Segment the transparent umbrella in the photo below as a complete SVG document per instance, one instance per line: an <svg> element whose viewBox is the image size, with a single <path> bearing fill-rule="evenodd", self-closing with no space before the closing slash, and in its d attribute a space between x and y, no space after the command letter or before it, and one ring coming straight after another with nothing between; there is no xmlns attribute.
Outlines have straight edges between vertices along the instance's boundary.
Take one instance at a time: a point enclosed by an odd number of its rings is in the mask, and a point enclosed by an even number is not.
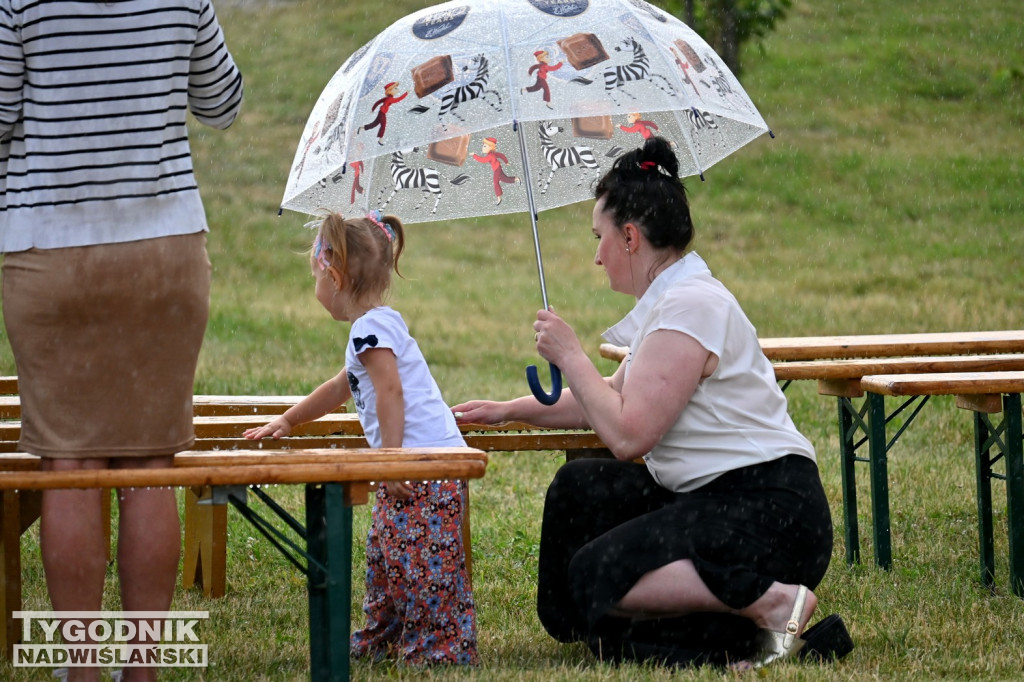
<svg viewBox="0 0 1024 682"><path fill-rule="evenodd" d="M527 211L531 221L543 306L549 307L537 223L537 212L591 198L596 181L622 153L655 134L673 141L683 175L702 175L708 167L770 130L738 81L707 43L680 20L641 0L457 0L423 9L398 20L349 57L326 85L310 115L298 145L281 207L314 215L326 210L361 212L376 208L396 214L409 223ZM557 401L561 386L560 372L551 364L552 392L542 389L534 366L526 369L533 394L546 405Z"/></svg>

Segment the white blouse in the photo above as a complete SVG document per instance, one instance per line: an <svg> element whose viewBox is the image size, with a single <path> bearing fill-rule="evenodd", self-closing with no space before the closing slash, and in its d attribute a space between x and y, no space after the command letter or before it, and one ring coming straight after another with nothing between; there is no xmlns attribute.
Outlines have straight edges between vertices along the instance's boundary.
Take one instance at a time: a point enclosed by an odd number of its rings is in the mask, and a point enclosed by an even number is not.
<svg viewBox="0 0 1024 682"><path fill-rule="evenodd" d="M775 379L773 368L761 349L756 331L731 293L711 273L702 259L694 251L659 274L633 310L620 322L603 335L609 342L630 347L624 381L628 381L632 357L647 335L662 329L686 333L719 359L714 373L702 380L677 421L644 458L653 477L665 488L679 493L694 490L726 472L794 454L816 460L813 446L796 428L788 413L788 403Z"/></svg>

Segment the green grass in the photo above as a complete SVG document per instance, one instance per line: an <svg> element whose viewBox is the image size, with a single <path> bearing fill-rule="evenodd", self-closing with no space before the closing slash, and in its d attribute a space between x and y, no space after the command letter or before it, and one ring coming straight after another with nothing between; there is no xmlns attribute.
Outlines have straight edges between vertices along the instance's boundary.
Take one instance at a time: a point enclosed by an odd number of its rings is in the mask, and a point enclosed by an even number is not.
<svg viewBox="0 0 1024 682"><path fill-rule="evenodd" d="M1024 303L1020 259L1024 249L1024 32L1017 1L1003 0L908 2L795 0L792 12L762 47L745 51L743 84L777 136L758 140L708 171L706 182L688 181L698 233L696 248L739 299L762 336L909 332L1021 328ZM299 1L217 3L229 43L247 78L244 114L227 133L192 127L197 170L212 228L208 244L214 268L213 311L195 388L201 393L299 393L308 391L342 364L346 327L332 324L314 299L306 259L305 216L276 212L299 135L317 95L343 59L388 23L425 4L404 0L382 4ZM778 666L764 672L767 679L1018 679L1024 666L1024 602L1008 593L1005 503L1000 483L995 486L997 589L992 595L979 585L970 417L947 400L934 400L889 455L895 568L885 573L871 565L870 517L860 515L865 564L848 568L843 558L835 404L804 383L788 389L793 419L816 445L836 527L834 562L818 591L821 613L842 613L858 646L839 666ZM527 217L514 216L411 226L403 269L409 279L395 283L392 304L405 315L449 401L518 395L526 389L522 367L535 361L530 324L541 303ZM533 610L539 521L544 489L561 460L556 454L494 454L485 479L471 483L474 563L482 666L476 670L419 672L357 663L355 679L602 680L721 679L721 673L602 666L583 647L559 645L545 635ZM308 676L305 586L298 572L233 512L229 532L227 597L213 602L179 590L174 608L211 610L209 625L202 632L212 662L206 680L294 680ZM593 258L587 203L540 214L549 298L591 347L597 363L598 335L632 304L609 290ZM26 609L48 609L33 528L23 544ZM16 680L47 678L1 664L0 676ZM15 372L6 341L0 343L0 374ZM302 504L299 488L276 489L296 512ZM368 508L357 509L357 534L365 531ZM859 489L862 513L869 495L863 469ZM166 679L200 679L180 669ZM116 582L110 581L109 606L116 606Z"/></svg>

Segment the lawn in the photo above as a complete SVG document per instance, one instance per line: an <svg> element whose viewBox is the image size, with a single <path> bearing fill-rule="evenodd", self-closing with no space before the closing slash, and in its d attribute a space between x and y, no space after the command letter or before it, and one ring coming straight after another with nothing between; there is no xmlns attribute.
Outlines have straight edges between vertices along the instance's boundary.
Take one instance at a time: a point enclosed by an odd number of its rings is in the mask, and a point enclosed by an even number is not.
<svg viewBox="0 0 1024 682"><path fill-rule="evenodd" d="M1022 328L1024 315L1024 26L1017 1L795 0L790 14L764 42L745 51L742 82L777 137L759 139L687 183L697 228L696 249L741 302L762 337ZM322 88L345 58L391 21L428 3L399 0L377 3L306 0L235 0L216 3L229 45L246 78L246 100L240 120L226 132L190 127L200 184L211 225L209 247L214 279L211 319L196 382L197 393L304 393L341 368L347 326L332 323L315 300L305 252L310 238L303 215L277 210L305 119ZM787 390L794 422L815 443L837 530L833 564L818 591L821 615L840 612L849 625L858 649L836 666L781 664L763 672L763 678L832 680L1019 679L1024 671L1024 603L1007 590L1005 499L1000 484L995 485L997 590L990 594L977 580L977 534L970 415L943 398L932 402L889 455L894 565L889 573L874 568L866 514L860 520L865 564L846 566L842 538L835 404L799 382ZM526 391L523 367L536 362L530 325L540 301L528 218L517 216L413 225L391 302L407 319L448 401L512 397ZM670 672L653 668L601 665L584 647L559 645L545 634L534 613L539 518L545 487L562 460L557 453L496 454L484 479L471 483L474 575L482 666L473 670L412 671L385 665L355 664L353 679L561 680L720 679L717 670ZM201 636L211 649L208 671L168 670L163 679L300 680L309 676L305 579L238 516L230 514L227 597L211 602L193 591L178 591L175 609L211 611ZM600 332L630 309L631 300L608 291L604 274L594 265L589 202L540 214L540 224L550 301L581 335L602 371L614 368L597 354ZM25 609L47 609L35 526L23 542ZM19 670L0 663L0 677L15 680L46 679L49 672ZM301 505L300 489L285 486L273 490L295 511ZM6 337L0 340L0 374L15 373ZM368 508L357 509L357 537L365 531ZM116 581L109 581L108 608L117 608ZM865 469L859 496L868 497Z"/></svg>

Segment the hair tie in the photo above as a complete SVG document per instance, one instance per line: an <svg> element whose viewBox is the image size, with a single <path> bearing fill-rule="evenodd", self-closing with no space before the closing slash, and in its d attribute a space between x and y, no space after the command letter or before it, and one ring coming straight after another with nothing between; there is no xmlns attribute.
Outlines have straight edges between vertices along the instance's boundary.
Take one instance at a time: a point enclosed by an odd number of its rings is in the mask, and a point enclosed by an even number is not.
<svg viewBox="0 0 1024 682"><path fill-rule="evenodd" d="M380 228L384 233L389 242L393 241L395 236L393 228L389 225L383 222L383 215L379 209L373 209L365 215L367 219L368 219Z"/></svg>
<svg viewBox="0 0 1024 682"><path fill-rule="evenodd" d="M650 161L643 161L638 164L642 170L648 170L657 169L657 163Z"/></svg>

